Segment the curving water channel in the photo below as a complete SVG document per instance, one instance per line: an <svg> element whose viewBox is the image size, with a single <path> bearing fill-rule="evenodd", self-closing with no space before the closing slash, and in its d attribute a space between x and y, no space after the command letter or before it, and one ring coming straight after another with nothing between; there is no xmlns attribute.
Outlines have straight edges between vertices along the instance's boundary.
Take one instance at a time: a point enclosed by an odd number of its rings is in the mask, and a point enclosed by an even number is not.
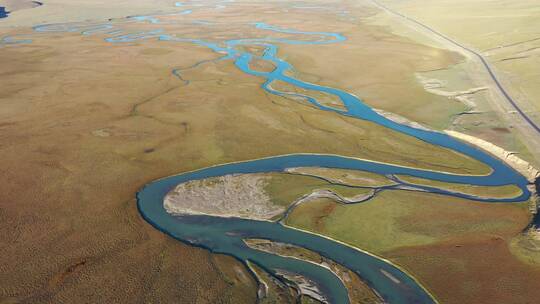
<svg viewBox="0 0 540 304"><path fill-rule="evenodd" d="M253 23L252 26L264 31L282 33L296 38L274 38L268 35L261 38L235 39L219 42L208 41L168 34L162 30L153 30L148 32L126 33L112 23L88 25L60 24L36 26L35 30L40 33L53 32L80 32L86 35L99 33L106 35L106 41L113 43L133 42L148 39L157 39L166 43L191 43L207 47L223 56L215 60L230 60L243 72L266 79L261 88L272 94L283 96L297 95L304 98L321 110L369 121L420 140L464 154L489 166L492 170L490 174L482 176L460 175L412 168L334 155L294 154L221 165L168 177L149 183L137 193L138 207L142 216L156 228L181 241L219 253L230 255L243 262L250 261L274 274L281 269L300 274L314 280L330 303L349 303L347 291L342 282L328 269L312 263L271 254L247 247L242 240L246 238L259 238L292 244L312 250L354 271L388 303L434 303L434 299L415 279L383 259L324 237L287 227L279 223L235 218L223 218L207 216L174 216L166 212L163 205L163 197L180 182L239 173L281 172L291 167L322 167L358 170L386 175L407 175L445 182L486 186L516 185L523 191L518 197L503 199L483 198L436 188L414 185L418 189L426 191L486 202L516 202L528 199L530 194L527 188L527 179L493 156L442 133L420 129L394 122L380 115L355 96L342 90L306 82L287 75L294 68L278 56L278 44L299 44L312 45L344 42L346 38L340 34L323 32L306 32L281 28L262 23ZM345 106L344 110L324 106L312 97L275 90L270 86L275 79L303 89L323 92L339 98ZM275 69L269 72L253 70L250 66L253 58L273 63ZM128 22L160 23L159 16L138 16L128 18ZM237 46L259 46L265 49L262 55L255 55ZM173 70L174 74L181 78L182 70ZM178 7L186 5L177 2Z"/></svg>

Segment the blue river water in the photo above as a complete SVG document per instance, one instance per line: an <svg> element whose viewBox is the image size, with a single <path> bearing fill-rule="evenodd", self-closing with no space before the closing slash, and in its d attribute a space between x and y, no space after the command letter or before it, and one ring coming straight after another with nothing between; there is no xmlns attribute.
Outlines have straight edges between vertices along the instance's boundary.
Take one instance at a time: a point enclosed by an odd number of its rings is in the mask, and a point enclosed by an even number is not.
<svg viewBox="0 0 540 304"><path fill-rule="evenodd" d="M8 13L9 14L5 9L5 7L0 6L0 18L4 18L8 17Z"/></svg>
<svg viewBox="0 0 540 304"><path fill-rule="evenodd" d="M246 238L262 238L296 245L312 250L353 270L388 303L434 303L435 299L409 275L385 260L324 237L287 227L279 223L233 218L223 218L207 216L173 216L164 209L163 197L179 183L211 177L241 173L280 172L293 167L321 167L357 170L387 175L406 175L453 183L487 186L516 185L522 190L521 194L513 198L499 199L456 193L436 188L415 185L416 189L485 202L509 203L523 201L530 197L527 179L498 159L485 152L440 132L425 130L397 123L379 114L354 95L338 89L306 82L287 75L294 68L278 56L278 44L315 45L346 42L346 37L338 33L320 32L306 32L272 26L264 23L253 23L252 26L262 31L280 33L280 39L266 35L261 38L233 39L226 41L209 41L169 34L161 29L136 32L124 32L112 23L90 25L70 24L39 25L34 28L37 33L58 32L79 32L86 35L103 34L107 36L105 40L111 43L122 43L156 39L165 43L191 43L207 47L223 56L215 60L231 60L240 71L266 79L261 88L272 94L283 96L295 95L303 97L322 111L330 111L346 116L368 121L434 145L446 148L478 160L493 169L488 175L462 175L411 168L333 155L294 154L221 165L164 178L147 184L137 194L138 207L142 216L156 228L183 242L232 256L243 262L251 261L274 275L280 269L301 274L313 280L320 288L330 303L349 303L347 289L340 280L326 268L307 262L275 255L249 248L242 241ZM317 99L306 95L277 91L270 86L276 79L303 89L321 92L335 96L342 101L345 109L336 109L322 105ZM161 22L159 16L138 16L127 18L127 22L139 22L157 25ZM271 62L276 68L267 72L252 69L250 64L255 59ZM238 47L243 45L259 46L264 49L262 54L256 55ZM177 69L172 72L181 79L182 70ZM178 2L177 8L187 4Z"/></svg>

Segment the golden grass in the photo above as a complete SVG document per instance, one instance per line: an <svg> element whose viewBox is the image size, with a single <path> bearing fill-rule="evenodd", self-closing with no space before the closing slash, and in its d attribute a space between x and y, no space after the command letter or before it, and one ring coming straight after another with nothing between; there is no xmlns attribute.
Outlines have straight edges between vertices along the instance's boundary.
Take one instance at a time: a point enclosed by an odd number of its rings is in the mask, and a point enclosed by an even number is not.
<svg viewBox="0 0 540 304"><path fill-rule="evenodd" d="M532 284L540 278L540 267L538 263L538 242L520 235L530 218L525 203L515 204L486 204L421 192L386 191L366 203L344 206L327 199L323 199L300 205L290 214L286 224L323 234L390 259L411 273L443 303L485 302L500 303L526 303L539 294Z"/></svg>
<svg viewBox="0 0 540 304"><path fill-rule="evenodd" d="M288 206L296 200L316 190L331 190L343 197L351 197L362 194L366 194L370 192L370 189L353 188L339 185L333 185L323 180L314 177L286 174L270 174L270 179L264 190L270 195L271 199L275 204L283 206Z"/></svg>
<svg viewBox="0 0 540 304"><path fill-rule="evenodd" d="M383 1L386 5L429 26L463 44L474 49L484 56L495 71L499 80L524 112L537 124L540 120L540 90L538 85L540 77L536 70L540 63L540 44L537 29L540 25L540 11L537 0L527 0L518 2L507 0L496 1L492 0L481 1L447 0L425 2L416 0L396 1ZM499 117L506 117L511 122L510 126L521 119L517 114L509 114L503 112ZM487 79L487 72L483 68L476 72L476 78ZM502 104L506 109L515 110L510 108L504 99L494 101ZM521 142L511 148L525 151ZM513 138L505 139L508 145L514 144L516 133ZM535 147L530 145L527 147L532 150L535 159L539 157L534 152ZM492 124L492 120L488 117L482 121ZM523 136L522 141L529 141L528 136ZM497 136L492 135L493 139L497 141ZM485 85L492 82L483 81ZM474 122L479 122L477 117Z"/></svg>
<svg viewBox="0 0 540 304"><path fill-rule="evenodd" d="M525 263L530 265L531 267L540 268L540 239L538 231L530 231L519 235L512 239L509 247L512 254Z"/></svg>
<svg viewBox="0 0 540 304"><path fill-rule="evenodd" d="M340 205L328 199L322 199L297 206L287 219L287 224L300 228L324 234L362 249L379 254L405 246L415 246L432 244L450 239L471 237L508 231L516 231L528 219L526 209L516 205L485 204L449 197L419 192L386 191L367 202L353 205Z"/></svg>
<svg viewBox="0 0 540 304"><path fill-rule="evenodd" d="M137 213L134 197L137 190L148 182L161 177L220 163L290 153L308 152L338 154L428 169L465 173L486 173L488 168L468 158L366 122L342 117L281 98L267 95L260 89L261 79L242 74L229 62L211 63L182 72L182 77L191 81L188 86L171 74L172 68L186 68L199 61L219 57L203 47L149 40L142 42L112 45L104 42L102 35L80 36L77 32L34 35L31 45L3 46L0 50L0 76L3 85L0 94L0 159L3 209L0 213L1 245L0 300L51 303L74 302L188 302L194 299L201 303L228 301L232 303L254 303L255 283L236 260L214 257L206 251L186 246L165 236L146 223ZM322 13L292 13L285 21L280 10L263 2L257 12L262 21L305 30L337 30L352 36L347 45L317 47L318 56L332 59L321 63L304 47L283 47L279 54L290 59L306 80L314 73L327 71L321 84L333 85L356 93L378 107L399 113L426 113L435 109L440 116L428 118L443 121L449 112L447 105L434 104L407 80L418 69L449 64L448 53L405 42L382 29L362 26L362 30L331 18L320 18ZM227 10L217 20L231 24L215 31L183 24L163 26L189 37L221 39L257 33L237 24L252 22L253 5ZM124 26L128 31L157 29L160 25L133 24ZM186 18L217 19L213 10L203 10ZM373 64L382 55L401 63L394 69L390 63ZM28 33L29 29L2 29L2 35ZM381 53L381 49L400 48L407 50ZM83 12L89 16L103 16L99 12ZM117 5L109 13L119 15ZM50 20L58 20L59 14L52 14ZM435 54L420 61L429 51ZM372 45L375 40L389 41ZM402 101L414 101L414 107ZM24 10L19 17L34 10ZM353 14L366 14L360 9ZM354 34L353 30L370 34ZM351 83L340 85L343 79Z"/></svg>
<svg viewBox="0 0 540 304"><path fill-rule="evenodd" d="M279 53L296 67L297 77L309 79L323 85L339 88L354 94L366 102L370 106L394 113L438 129L443 129L447 127L451 116L464 110L464 106L460 103L451 101L446 98L428 93L423 88L416 80L414 73L420 71L430 70L448 67L459 62L462 58L457 54L444 50L421 45L406 38L388 34L385 28L373 26L360 31L354 24L340 26L339 31L348 38L346 42L341 44L318 46L315 53L309 46L295 45L282 45ZM372 60L376 58L392 58L392 60Z"/></svg>
<svg viewBox="0 0 540 304"><path fill-rule="evenodd" d="M428 289L434 293L441 303L457 304L462 303L534 303L540 294L536 284L540 278L540 268L524 263L509 251L509 239L506 235L494 234L492 235L470 240L456 240L433 245L404 248L387 253L386 257L404 267L415 275Z"/></svg>
<svg viewBox="0 0 540 304"><path fill-rule="evenodd" d="M309 167L293 168L290 173L311 175L323 178L333 182L353 186L377 187L395 184L394 182L381 175L369 172L360 171L343 169L325 168Z"/></svg>
<svg viewBox="0 0 540 304"><path fill-rule="evenodd" d="M456 184L424 179L410 176L398 175L397 177L403 181L414 184L439 188L445 190L467 194L481 197L496 198L512 198L521 195L522 192L520 188L514 185L494 186L479 186L463 184Z"/></svg>
<svg viewBox="0 0 540 304"><path fill-rule="evenodd" d="M276 90L280 92L291 94L300 94L304 96L308 96L313 98L317 100L317 102L324 106L335 109L340 110L346 110L346 109L339 97L323 92L311 90L300 88L280 80L276 80L272 82L271 87ZM307 105L311 105L307 98L299 96L289 95L287 98L301 102Z"/></svg>

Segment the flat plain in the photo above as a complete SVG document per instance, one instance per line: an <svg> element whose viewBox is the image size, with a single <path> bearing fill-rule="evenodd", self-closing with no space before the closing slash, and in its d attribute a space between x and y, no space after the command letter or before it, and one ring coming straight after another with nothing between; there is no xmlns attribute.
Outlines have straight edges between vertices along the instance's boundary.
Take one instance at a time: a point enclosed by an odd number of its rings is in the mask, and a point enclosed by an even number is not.
<svg viewBox="0 0 540 304"><path fill-rule="evenodd" d="M51 0L38 7L22 7L0 22L0 186L0 256L0 303L148 303L256 303L258 280L240 260L181 243L152 228L137 212L135 193L147 183L159 178L214 165L294 153L331 154L454 174L486 175L491 168L469 157L396 132L373 123L319 110L304 100L268 94L260 88L265 80L240 72L230 60L217 60L221 55L196 44L161 41L156 38L113 44L105 32L82 34L88 25L106 23L127 32L149 32L161 29L178 36L222 42L228 39L258 37L268 33L251 25L255 21L303 31L339 32L348 38L345 42L318 46L279 44L278 55L294 66L294 76L305 81L335 87L358 96L370 106L436 130L452 129L463 130L517 152L532 163L538 163L525 138L492 105L490 92L473 93L475 102L484 114L471 119L469 103L429 91L419 77L439 78L455 86L448 91L462 91L480 86L466 70L466 56L395 28L370 1L256 1L184 3L181 9L168 1L105 2L88 0L66 6L65 1ZM295 207L285 224L325 235L386 258L406 269L442 303L533 303L540 295L534 284L540 280L540 264L534 241L521 234L532 218L526 201L514 205L481 203L429 193L387 190L363 204L344 205L325 197ZM275 174L265 189L275 204L285 206L317 189L329 189L346 196L367 192L337 186L312 176L371 186L393 184L386 176L317 169ZM500 70L509 73L508 84L525 96L535 96L535 56L505 60L508 47L486 51ZM515 187L490 188L445 185L409 178L412 183L443 187L480 196L514 197ZM460 38L484 50L508 43L506 38L475 41L484 34L462 30ZM39 33L30 27L38 24L71 22L74 31ZM129 19L137 14L156 14L164 24ZM264 61L253 65L261 70L273 70ZM194 11L184 15L169 15L188 8ZM275 37L290 38L288 33L276 33ZM339 108L333 99L324 103ZM536 39L525 45L535 48ZM484 28L481 23L467 28ZM32 43L13 43L29 39ZM527 34L515 41L527 40Z"/></svg>

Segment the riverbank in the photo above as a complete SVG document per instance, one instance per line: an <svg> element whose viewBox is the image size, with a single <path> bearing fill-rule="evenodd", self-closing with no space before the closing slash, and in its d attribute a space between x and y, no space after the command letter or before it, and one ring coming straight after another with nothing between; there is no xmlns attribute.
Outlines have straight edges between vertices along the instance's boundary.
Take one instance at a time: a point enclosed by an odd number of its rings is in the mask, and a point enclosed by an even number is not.
<svg viewBox="0 0 540 304"><path fill-rule="evenodd" d="M262 173L260 174L236 174L186 182L178 185L165 196L163 204L167 212L176 216L203 215L228 218L232 217L255 220L264 220L269 221L284 218L296 205L316 199L328 198L344 204L358 203L369 199L375 195L375 188L356 188L333 184L318 177L288 173Z"/></svg>
<svg viewBox="0 0 540 304"><path fill-rule="evenodd" d="M528 161L540 165L540 137L534 122L529 123L524 116L529 115L538 116L531 103L530 98L519 90L524 90L535 93L537 89L530 86L528 81L521 81L517 83L505 73L499 71L501 64L497 64L475 48L476 44L461 44L460 38L466 37L473 42L476 38L467 31L460 31L461 27L456 27L454 22L448 23L447 14L440 8L448 6L458 10L475 4L467 3L456 4L451 2L438 4L433 3L424 10L419 11L415 8L414 1L405 1L399 4L386 1L372 0L373 4L387 14L392 21L413 30L409 32L390 24L392 31L433 46L440 47L457 52L466 59L462 67L477 87L486 87L489 95L486 99L489 109L495 111L494 117L488 113L483 118L482 125L489 125L493 119L507 124L508 133L521 139L510 138L507 134L494 134L493 130L482 130L478 122L479 118L475 116L469 120L464 119L459 123L484 138L500 141L499 144L520 151ZM473 22L485 22L485 18L467 18L463 20L466 24ZM482 32L490 26L482 26L477 28L471 26L471 30ZM489 40L493 35L484 33L477 36ZM470 12L462 12L467 16L475 16ZM433 11L432 15L426 15L426 11ZM433 29L431 25L439 25L438 29ZM415 16L420 16L420 21L415 20ZM501 31L501 33L508 33L508 29ZM518 111L523 111L522 115L516 111L516 106ZM493 9L489 5L483 7ZM514 74L513 79L520 76ZM497 18L497 12L492 17ZM535 78L529 72L528 76ZM523 89L521 83L526 84ZM425 23L427 19L430 23Z"/></svg>
<svg viewBox="0 0 540 304"><path fill-rule="evenodd" d="M540 171L532 165L518 156L516 152L510 152L494 144L479 138L452 130L447 130L444 132L456 138L472 144L486 151L500 159L527 178L530 184L527 187L531 193L531 197L529 200L529 210L534 214L538 213L539 203L540 198L538 196L536 185L537 181L540 177Z"/></svg>
<svg viewBox="0 0 540 304"><path fill-rule="evenodd" d="M419 123L397 114L379 109L374 109L378 114L390 120L400 124L409 126L415 128L428 131L434 131L434 130L423 125Z"/></svg>
<svg viewBox="0 0 540 304"><path fill-rule="evenodd" d="M383 303L383 301L377 293L372 289L355 273L332 260L324 257L315 252L296 246L289 244L262 239L248 239L244 242L251 248L286 257L295 258L317 264L327 268L335 274L343 283L347 287L349 294L350 303ZM324 294L317 298L324 302Z"/></svg>
<svg viewBox="0 0 540 304"><path fill-rule="evenodd" d="M271 177L269 175L255 174L247 175L241 174L239 175L229 175L207 179L191 181L177 185L176 187L165 196L163 204L165 209L170 213L178 216L189 215L205 215L223 217L234 217L258 220L269 220L281 214L285 211L284 207L272 203L271 198L264 189Z"/></svg>
<svg viewBox="0 0 540 304"><path fill-rule="evenodd" d="M482 149L487 151L498 158L505 162L517 171L524 175L528 179L530 183L534 183L540 176L540 171L532 165L526 161L517 156L516 152L507 151L500 147L485 140L469 135L455 131L451 130L445 130L445 134L446 133L456 138L472 144Z"/></svg>

